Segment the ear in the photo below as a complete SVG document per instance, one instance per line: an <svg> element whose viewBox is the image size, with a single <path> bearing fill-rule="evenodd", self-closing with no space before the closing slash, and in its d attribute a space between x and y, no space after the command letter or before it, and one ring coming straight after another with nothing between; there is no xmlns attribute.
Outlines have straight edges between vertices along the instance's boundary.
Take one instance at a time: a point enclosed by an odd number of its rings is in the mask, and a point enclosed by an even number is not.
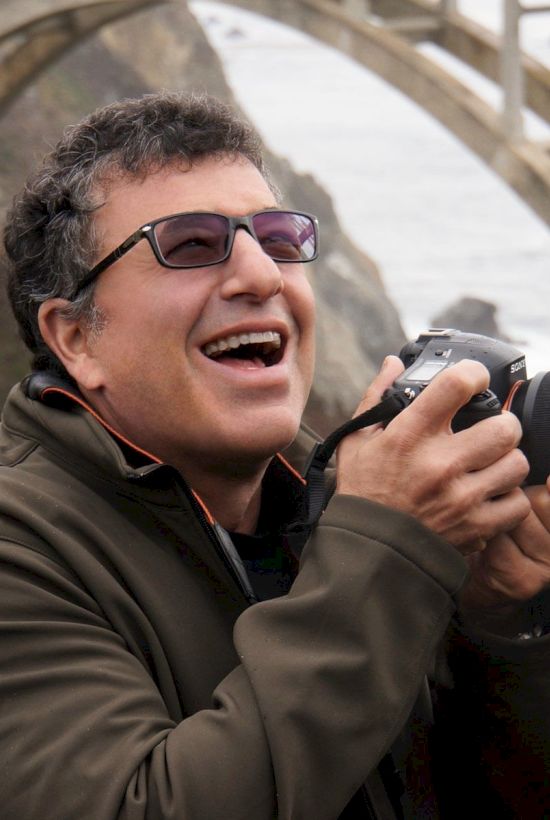
<svg viewBox="0 0 550 820"><path fill-rule="evenodd" d="M91 341L91 334L84 318L71 318L66 315L65 310L70 303L67 299L53 298L41 304L38 314L38 321L41 334L46 344L63 364L67 371L80 386L88 390L93 390L102 386L102 372L100 364L94 354L94 347Z"/></svg>

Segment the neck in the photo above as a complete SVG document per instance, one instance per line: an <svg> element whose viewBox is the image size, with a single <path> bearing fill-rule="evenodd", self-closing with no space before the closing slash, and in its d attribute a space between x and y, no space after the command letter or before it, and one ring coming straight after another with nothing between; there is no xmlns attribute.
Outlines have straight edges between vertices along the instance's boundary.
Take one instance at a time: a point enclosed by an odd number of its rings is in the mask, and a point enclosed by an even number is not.
<svg viewBox="0 0 550 820"><path fill-rule="evenodd" d="M257 526L261 503L262 482L267 463L260 470L256 470L249 475L243 475L233 474L229 476L213 473L199 475L195 473L190 475L188 468L181 471L186 480L201 499L215 519L227 530L247 534L253 534Z"/></svg>
<svg viewBox="0 0 550 820"><path fill-rule="evenodd" d="M220 468L220 460L219 455L215 461L207 462L200 454L183 452L174 457L173 449L163 453L162 447L157 448L134 431L130 431L124 440L136 449L138 441L143 453L177 468L189 485L200 498L216 521L229 531L250 534L255 532L260 512L262 483L265 472L272 456L266 457L257 454L252 458L241 461L237 461L229 455ZM99 413L99 420L119 438L119 430L124 429L125 424L119 424L118 420L98 398L92 396L80 386L81 391L89 406Z"/></svg>

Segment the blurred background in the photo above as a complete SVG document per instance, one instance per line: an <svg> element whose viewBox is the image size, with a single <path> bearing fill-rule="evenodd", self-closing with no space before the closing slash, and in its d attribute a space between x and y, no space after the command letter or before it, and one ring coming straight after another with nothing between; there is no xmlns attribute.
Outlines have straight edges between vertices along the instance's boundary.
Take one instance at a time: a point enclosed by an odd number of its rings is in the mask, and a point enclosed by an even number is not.
<svg viewBox="0 0 550 820"><path fill-rule="evenodd" d="M0 222L28 172L68 126L100 104L160 88L205 90L241 107L263 135L275 177L289 204L319 214L322 232L322 257L311 272L319 306L318 355L314 391L307 411L308 420L324 433L349 414L384 356L430 326L450 326L510 339L527 354L528 376L549 368L550 148L550 5L509 0L252 0L244 2L117 0L0 0ZM2 292L0 303L0 399L29 366Z"/></svg>

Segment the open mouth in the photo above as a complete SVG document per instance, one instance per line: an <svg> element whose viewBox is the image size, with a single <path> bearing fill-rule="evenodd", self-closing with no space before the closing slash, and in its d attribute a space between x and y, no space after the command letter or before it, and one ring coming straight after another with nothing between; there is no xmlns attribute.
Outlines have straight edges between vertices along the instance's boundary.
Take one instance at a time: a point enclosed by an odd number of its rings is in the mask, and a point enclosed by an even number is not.
<svg viewBox="0 0 550 820"><path fill-rule="evenodd" d="M242 333L218 339L207 344L203 349L203 353L209 358L227 364L233 363L258 367L270 367L280 362L284 352L284 344L280 333L276 331L266 331L264 332L256 332Z"/></svg>

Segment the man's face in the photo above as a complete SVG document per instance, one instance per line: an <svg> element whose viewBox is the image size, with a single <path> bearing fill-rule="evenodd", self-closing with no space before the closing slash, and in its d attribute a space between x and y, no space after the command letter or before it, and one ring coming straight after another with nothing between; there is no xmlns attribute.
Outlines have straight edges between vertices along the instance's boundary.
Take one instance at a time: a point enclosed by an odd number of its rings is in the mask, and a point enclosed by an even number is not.
<svg viewBox="0 0 550 820"><path fill-rule="evenodd" d="M98 277L95 300L106 320L104 329L91 343L94 376L82 389L106 421L137 444L192 475L194 466L224 472L259 464L294 438L311 384L314 359L314 299L302 265L274 263L246 231L238 229L230 258L218 265L192 269L170 269L160 266L145 239ZM95 219L101 243L96 259L101 259L147 221L178 212L212 211L228 215L245 215L277 204L265 180L251 163L242 159L206 160L186 171L174 166L139 180L115 181ZM280 353L267 358L244 346L242 359L219 353L232 336L278 333L281 339Z"/></svg>

